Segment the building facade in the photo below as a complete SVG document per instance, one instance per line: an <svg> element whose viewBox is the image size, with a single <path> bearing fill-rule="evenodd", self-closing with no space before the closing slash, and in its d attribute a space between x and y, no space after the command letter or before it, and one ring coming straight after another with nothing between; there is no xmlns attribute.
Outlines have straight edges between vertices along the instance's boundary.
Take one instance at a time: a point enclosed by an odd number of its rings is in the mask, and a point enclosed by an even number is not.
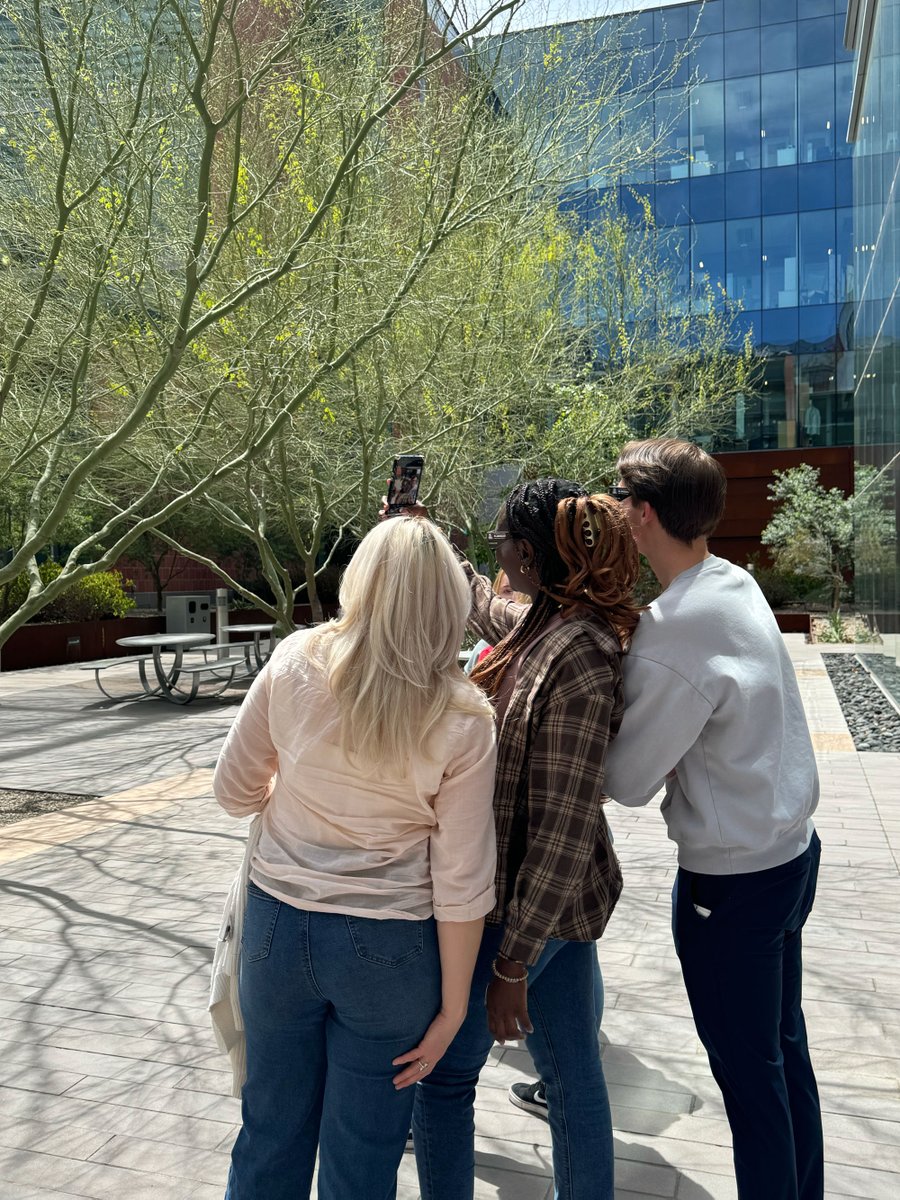
<svg viewBox="0 0 900 1200"><path fill-rule="evenodd" d="M716 441L717 450L757 450L849 446L853 439L855 257L853 231L852 149L845 140L853 78L852 53L843 44L847 0L709 0L704 4L679 4L518 33L535 50L579 36L579 51L571 55L571 71L585 71L585 63L602 64L604 44L621 44L633 58L630 84L639 90L647 79L646 104L629 101L637 139L651 126L658 146L654 161L614 181L614 198L619 211L640 213L645 203L667 236L661 240L684 305L699 306L724 293L742 305L734 326L736 346L748 331L764 363L757 396L736 396L732 423ZM599 160L588 165L584 189L563 199L589 221L593 210L610 201L610 183ZM662 89L657 79L667 62L678 63ZM584 38L591 29L597 54L585 53Z"/></svg>
<svg viewBox="0 0 900 1200"><path fill-rule="evenodd" d="M890 519L879 528L880 545L856 567L856 596L884 637L885 658L900 659L900 560L898 556L898 524L900 520L900 0L852 0L846 21L846 41L856 55L848 134L854 150L854 205L857 293L856 339L858 364L855 403L855 441L858 466L874 468ZM874 486L868 474L857 486Z"/></svg>

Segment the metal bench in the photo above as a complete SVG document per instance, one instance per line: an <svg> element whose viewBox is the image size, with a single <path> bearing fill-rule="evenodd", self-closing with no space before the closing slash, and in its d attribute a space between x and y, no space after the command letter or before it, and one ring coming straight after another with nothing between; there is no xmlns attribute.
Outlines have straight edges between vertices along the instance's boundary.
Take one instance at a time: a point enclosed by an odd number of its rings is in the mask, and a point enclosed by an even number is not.
<svg viewBox="0 0 900 1200"><path fill-rule="evenodd" d="M201 677L208 674L213 676L221 681L221 687L210 695L218 695L227 688L233 679L235 670L247 667L247 659L243 656L239 658L231 658L195 665L182 663L167 693L167 698L176 703L187 704L196 697ZM177 690L177 683L181 676L190 676L190 691L186 694ZM219 672L227 672L227 677L223 679Z"/></svg>
<svg viewBox="0 0 900 1200"><path fill-rule="evenodd" d="M133 655L117 659L80 665L78 669L84 671L93 671L95 675L95 681L101 693L111 699L122 700L159 692L160 687L150 688L144 664L148 661L152 662L154 657L151 653L144 655ZM100 673L105 669L138 663L143 690L139 693L130 693L123 696L114 695L105 689L100 679Z"/></svg>

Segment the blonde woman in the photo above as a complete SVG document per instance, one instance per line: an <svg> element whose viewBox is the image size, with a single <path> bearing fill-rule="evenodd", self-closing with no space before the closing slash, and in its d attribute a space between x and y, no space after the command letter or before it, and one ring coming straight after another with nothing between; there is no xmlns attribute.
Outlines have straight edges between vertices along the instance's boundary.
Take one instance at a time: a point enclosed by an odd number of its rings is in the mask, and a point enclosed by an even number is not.
<svg viewBox="0 0 900 1200"><path fill-rule="evenodd" d="M399 517L369 532L347 568L340 591L341 616L323 626L293 634L281 644L248 693L219 757L213 788L220 804L234 817L263 812L259 846L252 860L241 955L240 1002L247 1037L247 1077L242 1096L242 1127L233 1150L226 1200L297 1200L308 1196L318 1153L318 1200L389 1200L394 1194L417 1082L431 1074L466 1016L470 985L485 915L494 905L495 842L492 809L495 750L493 720L487 700L461 673L456 659L470 604L466 576L444 535L429 521Z"/></svg>

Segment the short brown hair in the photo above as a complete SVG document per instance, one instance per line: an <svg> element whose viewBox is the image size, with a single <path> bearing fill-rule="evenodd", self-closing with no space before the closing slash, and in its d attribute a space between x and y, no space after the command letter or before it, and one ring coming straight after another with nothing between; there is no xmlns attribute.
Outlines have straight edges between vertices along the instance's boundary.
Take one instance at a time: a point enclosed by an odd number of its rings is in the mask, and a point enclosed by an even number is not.
<svg viewBox="0 0 900 1200"><path fill-rule="evenodd" d="M622 450L617 465L619 475L634 500L650 503L657 515L663 530L673 538L688 544L700 537L711 535L722 518L725 506L726 480L724 472L719 463L694 443L674 438L659 438L628 443Z"/></svg>

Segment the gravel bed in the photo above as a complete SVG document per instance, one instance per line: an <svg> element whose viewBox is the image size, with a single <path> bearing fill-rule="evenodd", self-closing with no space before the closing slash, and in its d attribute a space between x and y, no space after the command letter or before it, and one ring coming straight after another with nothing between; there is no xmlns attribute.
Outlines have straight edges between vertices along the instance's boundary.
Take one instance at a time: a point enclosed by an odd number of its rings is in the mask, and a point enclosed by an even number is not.
<svg viewBox="0 0 900 1200"><path fill-rule="evenodd" d="M900 753L900 715L880 689L855 655L823 652L823 660L857 750Z"/></svg>
<svg viewBox="0 0 900 1200"><path fill-rule="evenodd" d="M14 823L25 818L66 809L98 797L91 795L79 795L59 793L0 789L0 826Z"/></svg>

